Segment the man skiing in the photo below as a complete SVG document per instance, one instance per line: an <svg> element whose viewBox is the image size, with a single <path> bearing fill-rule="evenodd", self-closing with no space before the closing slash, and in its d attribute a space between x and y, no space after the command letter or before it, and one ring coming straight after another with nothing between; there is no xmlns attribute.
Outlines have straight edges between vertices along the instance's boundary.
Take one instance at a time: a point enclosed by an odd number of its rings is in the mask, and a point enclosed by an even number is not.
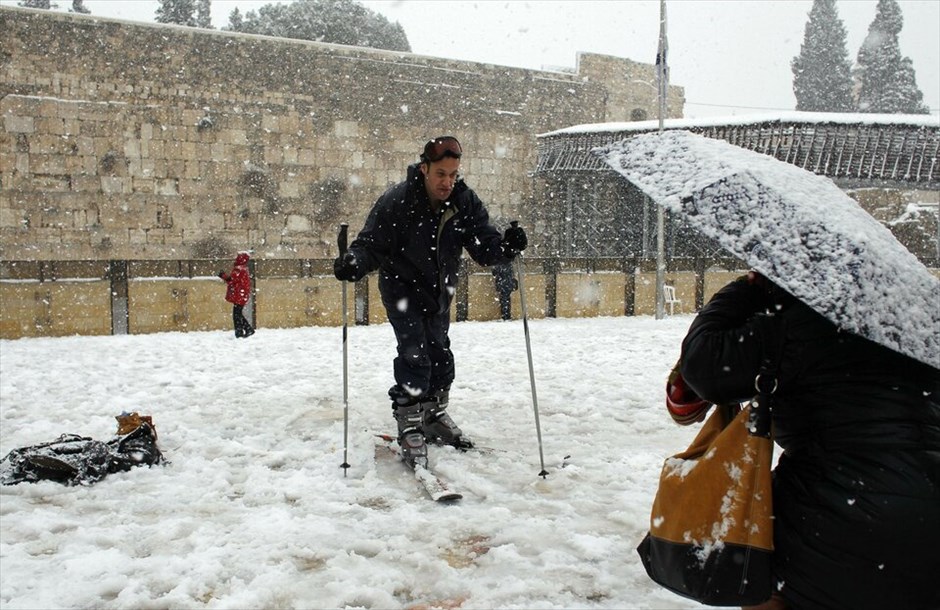
<svg viewBox="0 0 940 610"><path fill-rule="evenodd" d="M455 369L449 340L450 306L456 290L460 257L465 248L475 262L484 266L507 263L527 247L527 236L520 226L509 227L503 236L490 222L488 212L479 197L458 177L463 148L454 136L440 136L427 142L418 162L408 167L406 180L388 189L376 202L358 236L334 263L334 276L341 281L356 281L379 268L379 290L397 341L397 355L393 364L395 383L388 391L397 425L402 456L409 465L427 465L426 441L466 448L473 446L446 411Z"/></svg>

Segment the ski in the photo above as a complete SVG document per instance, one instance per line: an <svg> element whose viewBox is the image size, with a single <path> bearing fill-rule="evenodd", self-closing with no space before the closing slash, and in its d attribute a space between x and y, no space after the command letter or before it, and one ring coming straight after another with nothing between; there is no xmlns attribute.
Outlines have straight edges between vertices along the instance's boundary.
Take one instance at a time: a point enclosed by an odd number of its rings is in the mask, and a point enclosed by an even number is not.
<svg viewBox="0 0 940 610"><path fill-rule="evenodd" d="M419 465L412 467L402 460L398 451L397 438L382 434L375 435L386 442L385 446L390 452L394 453L404 467L411 469L414 473L416 478L433 501L444 503L455 501L463 498L462 494L451 488L450 484L425 466Z"/></svg>
<svg viewBox="0 0 940 610"><path fill-rule="evenodd" d="M448 483L435 474L428 468L424 466L416 464L413 469L416 477L421 483L426 491L435 502L449 502L458 500L462 498L462 494L450 488Z"/></svg>

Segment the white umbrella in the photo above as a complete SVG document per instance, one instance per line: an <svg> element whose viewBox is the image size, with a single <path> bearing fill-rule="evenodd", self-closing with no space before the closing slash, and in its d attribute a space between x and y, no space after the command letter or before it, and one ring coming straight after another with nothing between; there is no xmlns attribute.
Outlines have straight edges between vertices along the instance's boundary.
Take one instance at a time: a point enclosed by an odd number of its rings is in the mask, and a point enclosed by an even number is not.
<svg viewBox="0 0 940 610"><path fill-rule="evenodd" d="M688 223L846 331L854 333L940 369L940 281L884 227L827 178L753 151L683 131L676 130L637 136L594 150L608 165L671 212L681 214Z"/></svg>

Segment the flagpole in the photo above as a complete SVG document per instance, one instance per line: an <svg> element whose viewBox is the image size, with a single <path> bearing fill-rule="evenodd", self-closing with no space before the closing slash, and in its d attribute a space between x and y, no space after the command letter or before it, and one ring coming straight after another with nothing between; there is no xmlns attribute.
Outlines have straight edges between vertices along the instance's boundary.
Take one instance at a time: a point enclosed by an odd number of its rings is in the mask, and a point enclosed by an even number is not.
<svg viewBox="0 0 940 610"><path fill-rule="evenodd" d="M668 80L667 52L668 48L666 29L666 7L665 0L660 0L660 24L658 48L656 61L658 82L658 105L659 133L662 134L664 130L664 120L667 106ZM664 209L661 204L657 204L657 254L656 277L656 301L655 316L656 320L663 319L665 314L664 299L665 265L665 228Z"/></svg>

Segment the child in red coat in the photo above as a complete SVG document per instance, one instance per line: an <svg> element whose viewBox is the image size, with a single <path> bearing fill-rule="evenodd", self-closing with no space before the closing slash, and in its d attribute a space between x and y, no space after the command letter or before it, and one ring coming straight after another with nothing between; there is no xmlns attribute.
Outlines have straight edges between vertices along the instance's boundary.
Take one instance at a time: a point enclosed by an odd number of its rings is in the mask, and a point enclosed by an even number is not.
<svg viewBox="0 0 940 610"><path fill-rule="evenodd" d="M233 304L233 320L236 339L251 336L255 331L243 314L243 309L249 298L251 291L251 282L250 275L247 265L249 258L249 252L239 252L235 260L234 267L230 273L219 271L219 277L228 284L225 300Z"/></svg>

